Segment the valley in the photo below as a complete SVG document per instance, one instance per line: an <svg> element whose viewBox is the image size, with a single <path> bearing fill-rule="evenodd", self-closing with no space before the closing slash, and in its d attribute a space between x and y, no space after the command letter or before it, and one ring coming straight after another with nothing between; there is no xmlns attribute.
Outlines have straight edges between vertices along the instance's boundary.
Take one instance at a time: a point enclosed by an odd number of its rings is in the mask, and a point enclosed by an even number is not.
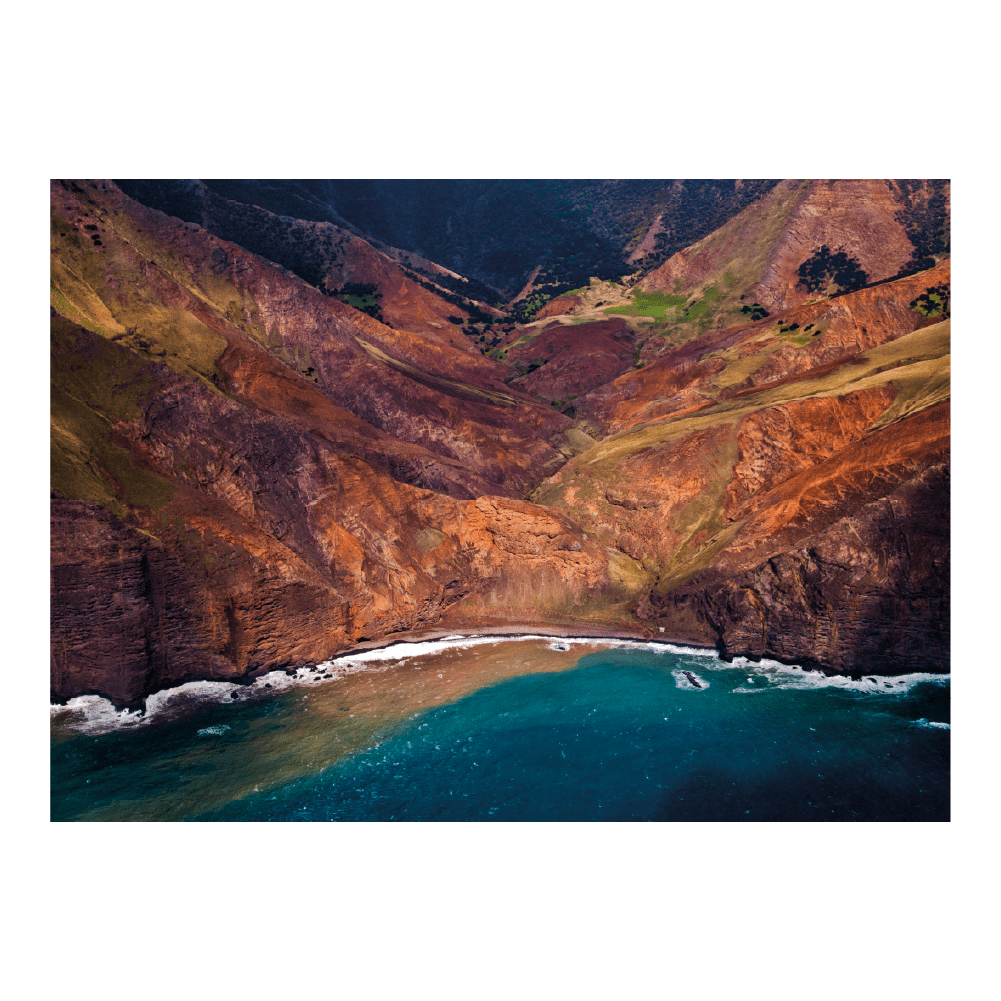
<svg viewBox="0 0 1001 1001"><path fill-rule="evenodd" d="M672 639L713 648L723 657L767 658L845 675L949 671L950 264L948 181L823 181L651 183L566 182L558 223L517 221L485 241L483 205L540 204L537 189L447 188L456 250L444 261L445 236L417 211L420 192L408 181L394 218L388 181L374 191L338 182L177 182L53 181L51 187L51 698L98 694L123 707L190 680L251 681L271 671L319 663L355 646L436 632L532 629Z"/></svg>

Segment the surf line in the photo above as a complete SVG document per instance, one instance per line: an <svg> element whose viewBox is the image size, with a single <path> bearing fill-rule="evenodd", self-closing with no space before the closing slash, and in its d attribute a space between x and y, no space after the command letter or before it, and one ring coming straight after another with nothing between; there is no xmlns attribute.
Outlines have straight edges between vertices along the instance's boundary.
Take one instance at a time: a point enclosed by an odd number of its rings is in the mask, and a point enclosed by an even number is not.
<svg viewBox="0 0 1001 1001"><path fill-rule="evenodd" d="M653 637L646 633L618 631L586 626L567 627L524 625L499 627L440 629L396 633L379 639L363 641L333 655L330 661L354 657L356 653L413 643L426 643L441 640L473 640L564 639L577 643L605 640L622 641L642 647L674 648L669 651L719 659L719 651L714 647L679 638L666 636Z"/></svg>

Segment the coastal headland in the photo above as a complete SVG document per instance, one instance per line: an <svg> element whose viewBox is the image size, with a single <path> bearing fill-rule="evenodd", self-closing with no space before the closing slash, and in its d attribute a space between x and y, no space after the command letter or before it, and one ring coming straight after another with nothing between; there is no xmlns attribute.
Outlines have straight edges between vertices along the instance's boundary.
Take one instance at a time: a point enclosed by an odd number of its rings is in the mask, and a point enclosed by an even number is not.
<svg viewBox="0 0 1001 1001"><path fill-rule="evenodd" d="M950 279L947 182L781 180L666 260L566 289L539 265L507 296L407 248L394 248L341 219L299 219L189 183L184 199L143 205L112 180L51 182L51 697L57 703L87 692L133 707L150 694L200 678L244 683L270 671L320 663L348 650L463 633L617 637L671 642L845 675L949 671Z"/></svg>

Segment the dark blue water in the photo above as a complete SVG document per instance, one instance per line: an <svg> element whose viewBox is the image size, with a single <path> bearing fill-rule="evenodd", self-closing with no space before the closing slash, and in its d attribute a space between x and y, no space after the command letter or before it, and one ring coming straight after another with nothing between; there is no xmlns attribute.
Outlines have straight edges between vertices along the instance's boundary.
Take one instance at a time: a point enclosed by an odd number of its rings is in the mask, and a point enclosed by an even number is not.
<svg viewBox="0 0 1001 1001"><path fill-rule="evenodd" d="M928 722L949 723L949 689L942 681L915 682L888 692L882 679L850 687L825 687L785 670L722 666L705 658L631 650L606 650L583 657L574 669L518 675L451 701L380 723L351 750L337 727L361 716L303 714L298 690L246 705L217 705L197 716L133 732L63 737L52 746L52 819L180 818L193 820L358 821L496 820L501 821L948 821L950 730ZM252 765L257 791L241 786L234 776ZM201 791L185 804L179 790L193 780ZM229 728L208 739L203 730L212 725ZM324 746L338 736L340 750Z"/></svg>

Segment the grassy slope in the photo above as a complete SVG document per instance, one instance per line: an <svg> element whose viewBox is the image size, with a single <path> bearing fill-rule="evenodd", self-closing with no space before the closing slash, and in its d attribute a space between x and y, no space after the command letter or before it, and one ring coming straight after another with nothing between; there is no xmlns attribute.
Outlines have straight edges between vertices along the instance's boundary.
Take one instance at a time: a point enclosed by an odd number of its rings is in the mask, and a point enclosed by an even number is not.
<svg viewBox="0 0 1001 1001"><path fill-rule="evenodd" d="M139 406L157 387L157 382L145 364L128 352L108 342L88 338L74 324L58 316L52 323L51 395L50 414L51 453L50 486L62 496L101 503L122 517L130 507L144 507L156 511L170 500L173 489L167 480L133 463L126 441L114 432L115 422L139 417Z"/></svg>
<svg viewBox="0 0 1001 1001"><path fill-rule="evenodd" d="M664 287L663 269L646 277L639 285L639 291L649 293L657 291L685 296L686 305L646 332L652 341L647 351L656 355L663 347L686 342L715 327L731 326L747 319L739 310L746 300L740 298L763 278L770 257L796 207L808 195L809 181L803 181L791 189L779 188L749 206L719 229L693 245L684 252L689 261L702 257L707 263L707 273L697 280L673 280L669 289Z"/></svg>
<svg viewBox="0 0 1001 1001"><path fill-rule="evenodd" d="M595 531L609 546L619 546L641 517L611 503L606 496L617 491L642 497L642 478L638 479L636 462L642 465L651 454L671 455L672 447L684 447L687 440L700 441L703 484L691 497L672 505L669 519L663 524L663 541L673 540L669 548L644 552L643 567L651 574L677 585L703 568L736 536L740 522L728 524L724 514L727 484L732 480L738 456L737 435L739 422L750 415L794 401L838 397L879 386L892 386L896 394L892 404L871 426L869 433L950 398L950 321L946 320L871 349L828 374L761 390L741 398L722 401L691 416L663 421L609 437L577 456L531 495L533 502L556 509Z"/></svg>
<svg viewBox="0 0 1001 1001"><path fill-rule="evenodd" d="M281 343L270 342L250 295L239 291L223 274L194 274L179 250L97 195L97 207L78 197L79 210L103 238L103 247L94 247L56 210L52 217L52 305L65 317L110 341L79 365L71 357L78 352L72 326L56 324L53 335L52 486L66 496L97 501L120 513L132 505L156 510L171 499L168 481L134 464L113 429L114 422L138 417L139 406L160 384L149 365L159 363L218 392L216 364L227 344L197 313L205 311L236 328L297 371L309 360L291 357ZM588 447L532 494L532 501L563 511L609 546L613 581L622 591L608 614L621 619L629 601L654 579L679 583L706 566L732 539L740 525L726 523L722 510L737 458L736 427L743 417L794 400L839 396L875 386L893 385L897 397L870 430L916 413L949 396L949 324L948 320L872 349L831 373L718 402L693 416L663 421L616 435ZM628 291L611 283L592 283L585 304L596 319L618 314L635 321L648 316L656 327L637 326L648 336L659 333L664 343L681 343L732 317L741 290L759 280L771 247L800 194L785 201L765 199L691 249L716 256L725 263L709 278L685 290L686 316L679 293L655 289ZM606 493L633 485L632 459L700 433L707 434L705 485L683 504L676 505L665 528L672 548L639 560L618 549L622 533L639 517L607 502ZM712 381L715 391L738 385L785 343L802 347L804 338L791 333L742 358L736 350L719 353L726 366ZM153 269L164 274L190 297L190 301L158 301L148 279ZM553 614L602 619L601 607L562 608L556 591L535 598ZM406 372L409 368L367 342L359 342L370 355ZM470 394L504 405L515 401L465 385ZM544 323L520 333L525 340L542 331ZM776 333L771 327L760 335L763 342Z"/></svg>

